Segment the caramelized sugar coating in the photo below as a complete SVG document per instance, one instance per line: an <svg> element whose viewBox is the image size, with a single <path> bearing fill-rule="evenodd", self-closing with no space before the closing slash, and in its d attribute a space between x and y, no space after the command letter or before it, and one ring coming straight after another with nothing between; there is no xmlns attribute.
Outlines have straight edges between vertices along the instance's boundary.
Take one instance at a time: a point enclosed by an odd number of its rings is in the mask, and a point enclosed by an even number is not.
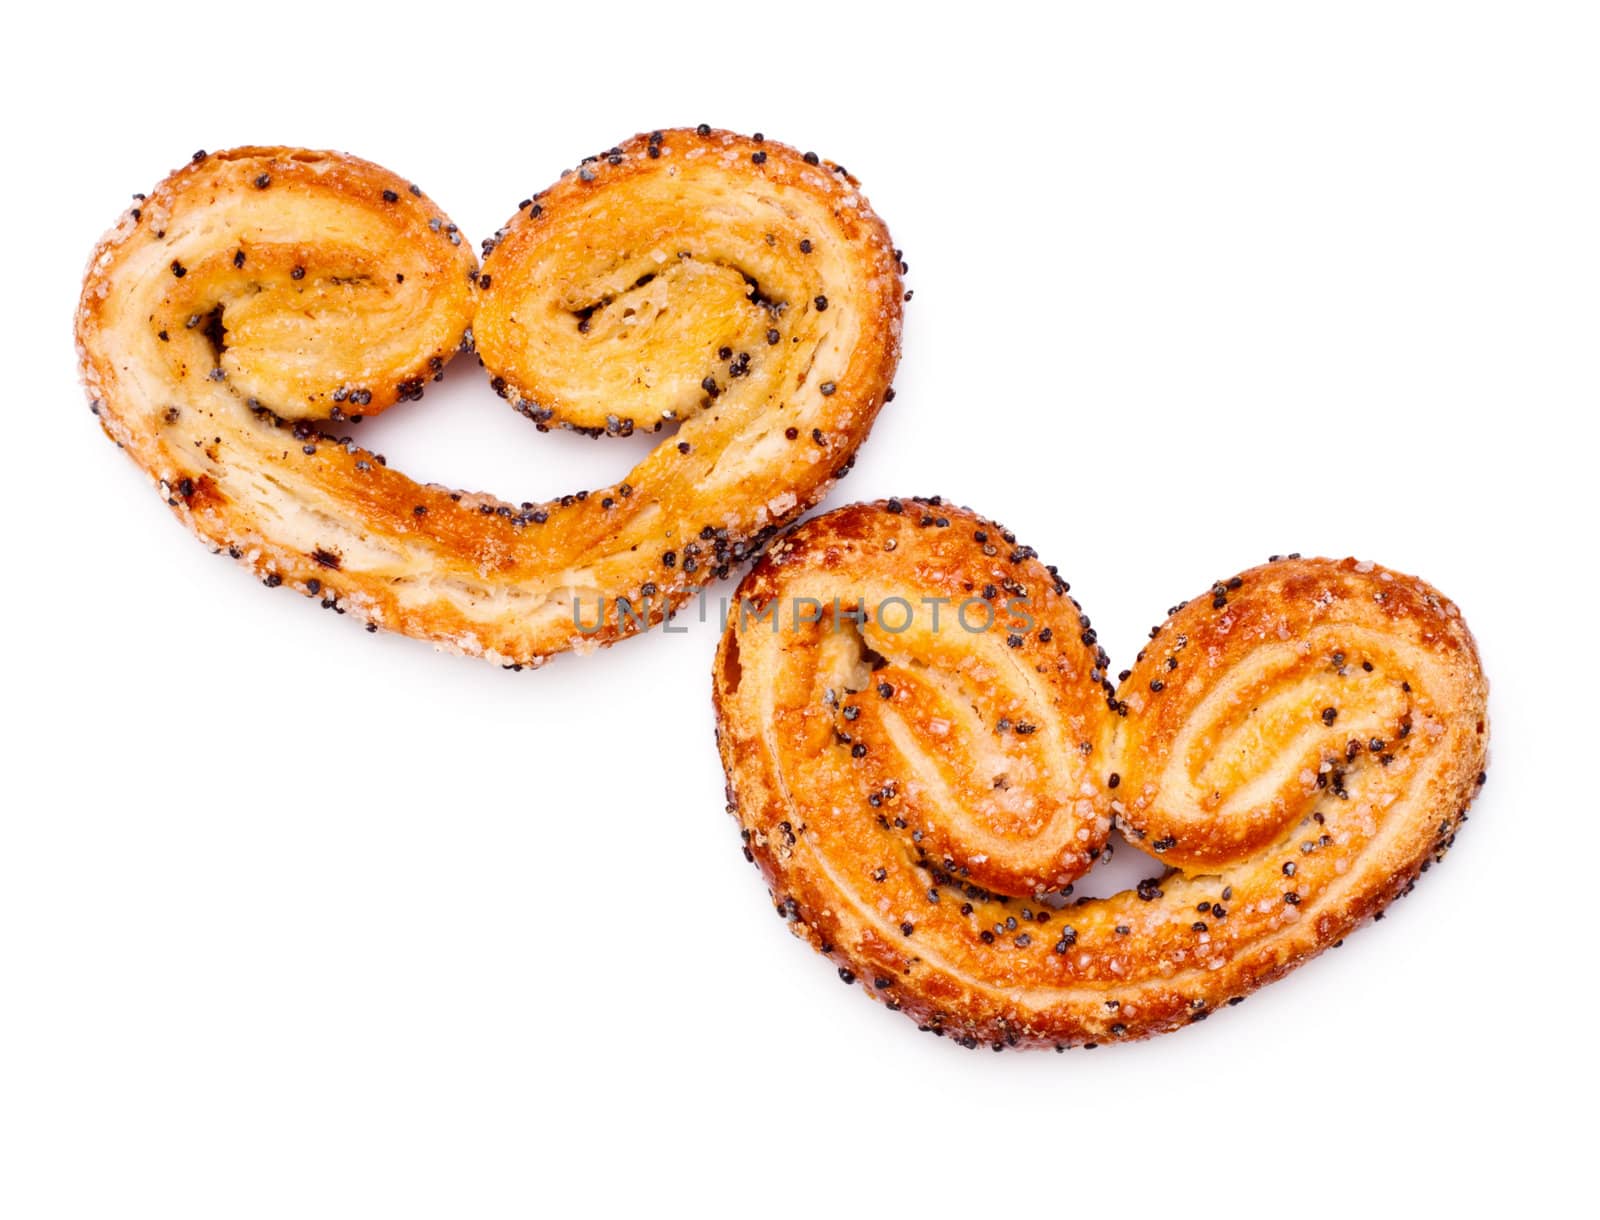
<svg viewBox="0 0 1600 1220"><path fill-rule="evenodd" d="M1000 526L934 499L849 506L805 523L773 545L744 581L713 672L720 747L747 852L767 878L780 916L837 965L840 976L934 1031L970 1046L1072 1046L1146 1037L1198 1020L1286 973L1376 915L1447 849L1484 775L1487 689L1472 637L1454 604L1420 580L1355 560L1285 559L1243 572L1175 610L1119 683L1069 588ZM1113 820L1169 869L1107 899L1073 901L1070 888L1103 850Z"/></svg>
<svg viewBox="0 0 1600 1220"><path fill-rule="evenodd" d="M457 228L414 184L346 154L249 147L198 157L132 206L93 254L76 323L84 380L104 429L149 473L180 520L273 586L286 585L367 623L511 666L535 666L559 651L610 643L656 622L814 503L846 471L886 398L899 353L902 266L885 229L842 169L779 144L705 129L645 134L588 161L526 206L489 244L482 267ZM660 430L662 442L617 485L543 501L511 501L416 483L355 442L355 423L400 401L417 399L453 355L476 344L497 390L535 420L601 435Z"/></svg>

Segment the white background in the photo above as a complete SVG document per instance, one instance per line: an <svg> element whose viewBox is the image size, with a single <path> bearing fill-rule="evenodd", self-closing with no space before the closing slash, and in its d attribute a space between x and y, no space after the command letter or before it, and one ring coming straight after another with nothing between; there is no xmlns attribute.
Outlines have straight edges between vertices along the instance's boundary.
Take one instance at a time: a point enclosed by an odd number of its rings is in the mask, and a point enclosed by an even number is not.
<svg viewBox="0 0 1600 1220"><path fill-rule="evenodd" d="M480 12L458 2L421 13L282 4L141 7L9 18L6 288L5 788L0 837L0 1212L9 1217L472 1216L701 1213L854 1214L905 1208L1066 1215L1154 1209L1239 1216L1462 1203L1592 1207L1576 1183L1593 1151L1594 553L1600 242L1596 25L1583 5L1103 6L1114 13L874 13L871 5L527 6ZM1061 1056L966 1053L866 1001L783 930L725 812L708 695L714 624L515 675L357 628L286 592L271 593L194 542L94 424L77 385L69 328L84 257L121 207L196 149L265 141L347 149L421 182L477 243L563 168L637 130L706 121L813 148L857 172L912 267L900 392L832 501L934 491L998 517L1064 570L1120 667L1167 605L1277 550L1369 557L1426 576L1464 606L1494 684L1491 779L1454 851L1385 922L1212 1022L1149 1043ZM365 426L396 466L417 477L528 499L617 479L646 445L536 434L462 361L425 399Z"/></svg>

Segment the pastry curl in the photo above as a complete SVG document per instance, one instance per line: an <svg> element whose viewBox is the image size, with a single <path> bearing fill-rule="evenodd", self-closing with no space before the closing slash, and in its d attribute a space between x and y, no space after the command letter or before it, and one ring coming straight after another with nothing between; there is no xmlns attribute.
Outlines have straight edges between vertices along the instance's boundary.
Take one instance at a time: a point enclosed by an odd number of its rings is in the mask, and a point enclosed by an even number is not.
<svg viewBox="0 0 1600 1220"><path fill-rule="evenodd" d="M1365 563L1288 557L1242 573L1173 611L1117 685L1107 675L1110 661L1064 582L1000 526L934 499L848 506L807 522L774 544L742 583L713 671L719 745L746 852L767 878L779 915L836 964L841 978L966 1046L1062 1048L1146 1037L1194 1022L1286 973L1380 912L1446 851L1484 776L1487 690L1472 638L1455 605L1420 580ZM1104 848L1112 821L1169 867L1133 889L1102 899L1070 899L1072 886Z"/></svg>
<svg viewBox="0 0 1600 1220"><path fill-rule="evenodd" d="M91 257L76 322L84 381L103 428L153 477L178 518L273 586L286 585L366 622L518 668L639 633L737 564L847 472L889 390L899 351L902 265L885 229L843 169L778 144L703 128L642 135L585 164L525 206L477 260L455 225L413 184L345 154L251 147L197 157L132 206ZM347 426L422 391L474 337L495 388L544 428L554 422L599 435L676 427L621 483L594 491L518 503L416 483L355 442Z"/></svg>

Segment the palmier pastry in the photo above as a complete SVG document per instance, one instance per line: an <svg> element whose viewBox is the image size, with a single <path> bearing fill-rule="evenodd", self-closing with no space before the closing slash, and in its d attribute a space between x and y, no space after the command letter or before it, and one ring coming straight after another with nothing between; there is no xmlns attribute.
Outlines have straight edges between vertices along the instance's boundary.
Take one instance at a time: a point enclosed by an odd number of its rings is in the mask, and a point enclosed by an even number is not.
<svg viewBox="0 0 1600 1220"><path fill-rule="evenodd" d="M934 499L850 506L809 521L773 544L743 582L716 660L714 686L720 748L747 854L765 874L778 912L851 982L935 1032L970 1046L1068 1047L1150 1036L1200 1019L1292 969L1378 914L1447 850L1484 775L1487 690L1472 638L1455 605L1422 581L1366 563L1287 557L1244 572L1174 610L1120 681L1066 584L998 525ZM1104 849L1113 822L1165 866L1135 888L1104 899L1072 900L1072 886Z"/></svg>
<svg viewBox="0 0 1600 1220"><path fill-rule="evenodd" d="M417 187L377 166L335 153L263 147L200 155L132 206L92 256L76 323L84 380L103 427L154 479L176 515L273 586L286 585L369 623L517 667L644 630L811 505L848 470L889 390L899 351L902 266L884 227L842 168L778 144L700 128L643 135L586 162L526 205L486 246L482 267L457 228ZM661 430L663 441L618 485L535 503L419 485L355 442L351 423L421 393L473 338L497 390L538 423L606 434Z"/></svg>

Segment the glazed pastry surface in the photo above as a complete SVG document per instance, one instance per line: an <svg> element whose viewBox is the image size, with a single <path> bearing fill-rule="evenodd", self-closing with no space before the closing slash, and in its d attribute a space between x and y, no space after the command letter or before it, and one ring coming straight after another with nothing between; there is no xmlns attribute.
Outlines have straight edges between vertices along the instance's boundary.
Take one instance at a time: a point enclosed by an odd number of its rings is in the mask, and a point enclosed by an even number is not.
<svg viewBox="0 0 1600 1220"><path fill-rule="evenodd" d="M1065 582L999 525L934 499L851 505L806 522L773 544L744 580L714 667L714 698L731 808L780 914L850 982L934 1032L972 1046L1062 1048L1146 1037L1197 1021L1293 969L1381 911L1447 850L1484 776L1487 686L1472 637L1455 605L1423 581L1366 562L1288 557L1238 574L1174 610L1120 679ZM1137 887L1104 899L1074 900L1071 887L1100 856L1113 823L1160 862Z"/></svg>
<svg viewBox="0 0 1600 1220"><path fill-rule="evenodd" d="M817 501L847 470L885 400L898 358L902 293L900 257L851 176L813 154L704 127L644 134L587 161L523 206L477 257L454 223L416 186L375 165L340 153L257 147L200 155L131 206L92 256L76 321L83 379L104 429L148 473L179 520L272 586L288 586L367 623L518 668L638 633L743 560L762 541ZM543 429L561 425L599 436L659 431L660 443L618 485L541 500L507 500L415 482L358 443L360 419L422 395L455 353L477 349L496 390Z"/></svg>

